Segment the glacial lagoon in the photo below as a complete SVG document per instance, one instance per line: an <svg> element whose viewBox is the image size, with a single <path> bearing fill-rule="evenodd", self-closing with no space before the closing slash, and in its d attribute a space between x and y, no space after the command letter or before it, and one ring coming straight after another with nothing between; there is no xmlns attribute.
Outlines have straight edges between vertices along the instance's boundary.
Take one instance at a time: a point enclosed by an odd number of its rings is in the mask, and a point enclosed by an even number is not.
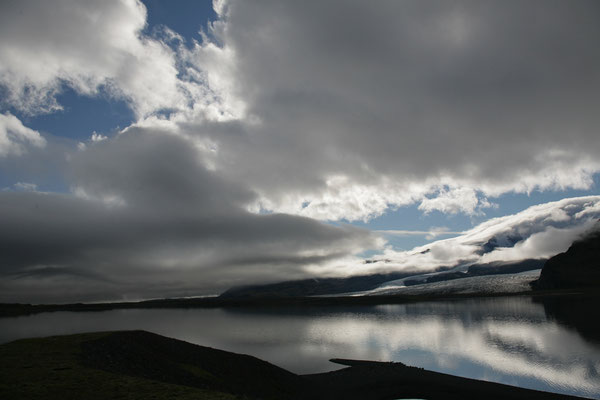
<svg viewBox="0 0 600 400"><path fill-rule="evenodd" d="M302 374L330 371L341 367L327 361L335 357L400 362L430 370L535 389L595 398L600 398L600 336L594 326L597 304L589 304L589 300L551 299L547 301L535 300L529 297L507 297L425 302L408 304L359 307L262 308L204 309L130 309L95 312L55 312L15 317L0 318L0 343L22 338L36 337L94 331L142 329L197 344L255 356L294 372Z"/></svg>

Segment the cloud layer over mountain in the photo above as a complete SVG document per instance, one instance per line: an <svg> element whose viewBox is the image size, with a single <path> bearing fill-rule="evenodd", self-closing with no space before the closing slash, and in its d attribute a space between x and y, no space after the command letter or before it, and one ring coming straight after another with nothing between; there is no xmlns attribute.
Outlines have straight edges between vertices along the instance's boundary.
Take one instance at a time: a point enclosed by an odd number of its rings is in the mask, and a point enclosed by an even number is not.
<svg viewBox="0 0 600 400"><path fill-rule="evenodd" d="M534 206L516 214L491 219L455 237L436 241L410 250L398 252L392 249L385 250L382 256L376 257L377 264L395 270L412 269L429 270L442 266L452 267L477 263L506 262L537 258L547 258L564 251L576 240L591 230L599 227L598 221L600 217L600 196L586 196L588 197L570 198Z"/></svg>

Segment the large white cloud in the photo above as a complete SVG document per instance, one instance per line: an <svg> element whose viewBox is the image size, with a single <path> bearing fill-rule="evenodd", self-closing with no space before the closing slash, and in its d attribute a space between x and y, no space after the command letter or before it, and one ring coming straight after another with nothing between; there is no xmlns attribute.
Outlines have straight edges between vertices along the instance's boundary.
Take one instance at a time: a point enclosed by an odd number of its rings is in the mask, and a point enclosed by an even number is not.
<svg viewBox="0 0 600 400"><path fill-rule="evenodd" d="M215 3L220 15L203 42L185 55L191 69L202 71L209 86L232 104L242 104L239 122L208 127L187 115L185 126L192 134L208 135L217 142L222 156L215 165L226 173L247 180L261 196L255 207L283 211L324 219L364 219L383 213L388 207L420 202L423 211L478 213L493 203L492 197L511 191L582 189L592 186L592 175L599 170L600 118L594 105L600 103L600 51L594 40L600 33L595 17L599 5L593 2L526 2L406 1L400 2L324 1L319 3L226 0Z"/></svg>
<svg viewBox="0 0 600 400"><path fill-rule="evenodd" d="M141 31L146 25L146 8L137 0L84 1L62 0L49 2L9 0L0 4L0 60L0 82L7 90L7 104L29 113L51 112L60 109L61 105L56 102L55 95L61 91L62 85L68 85L82 94L95 95L101 90L111 95L128 99L139 116L164 108L176 108L185 106L186 99L177 76L176 58L172 50L161 41L142 36Z"/></svg>
<svg viewBox="0 0 600 400"><path fill-rule="evenodd" d="M13 115L9 114L0 114L0 158L11 154L14 155L21 155L27 151L27 147L31 146L36 147L43 147L46 142L40 133L23 125L21 121Z"/></svg>

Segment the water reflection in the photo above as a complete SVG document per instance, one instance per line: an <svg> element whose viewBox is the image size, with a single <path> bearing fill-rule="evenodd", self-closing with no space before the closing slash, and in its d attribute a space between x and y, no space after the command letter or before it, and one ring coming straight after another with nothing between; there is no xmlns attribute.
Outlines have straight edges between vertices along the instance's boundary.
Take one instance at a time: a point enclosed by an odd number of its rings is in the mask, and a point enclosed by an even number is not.
<svg viewBox="0 0 600 400"><path fill-rule="evenodd" d="M559 324L566 326L572 327L588 340L600 345L600 332L598 329L598 322L600 319L600 306L596 296L578 296L569 298L559 297L542 298L533 300L543 305L547 316L551 319L557 320Z"/></svg>
<svg viewBox="0 0 600 400"><path fill-rule="evenodd" d="M143 329L195 343L253 355L298 373L311 373L336 369L327 359L335 357L397 361L437 371L538 389L600 398L600 347L595 331L585 329L583 337L576 328L582 323L573 314L590 317L589 311L598 308L588 302L580 302L576 311L555 301L547 304L532 301L526 297L503 298L421 303L416 304L345 308L341 307L297 309L174 310L118 310L94 313L77 313L61 312L0 319L0 343L17 338L100 330ZM564 310L572 310L567 320L558 318Z"/></svg>

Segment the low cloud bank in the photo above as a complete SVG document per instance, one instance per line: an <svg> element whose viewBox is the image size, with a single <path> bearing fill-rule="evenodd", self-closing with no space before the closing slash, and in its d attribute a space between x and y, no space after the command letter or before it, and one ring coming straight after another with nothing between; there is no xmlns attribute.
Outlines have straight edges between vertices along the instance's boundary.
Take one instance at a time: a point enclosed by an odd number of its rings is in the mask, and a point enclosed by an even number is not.
<svg viewBox="0 0 600 400"><path fill-rule="evenodd" d="M367 230L348 226L337 227L304 217L281 214L257 215L246 210L243 206L256 195L242 183L231 181L206 168L192 144L184 138L159 132L129 130L112 140L93 143L71 157L69 175L73 186L72 194L45 193L36 191L0 191L0 294L0 301L42 302L57 301L106 300L207 294L216 293L231 286L252 282L308 277L307 267L319 268L369 248L378 247L382 240Z"/></svg>
<svg viewBox="0 0 600 400"><path fill-rule="evenodd" d="M491 262L514 261L532 258L546 258L566 250L572 242L590 230L597 228L597 222L600 217L600 196L585 196L587 197L569 198L554 202L533 206L517 214L491 219L467 231L456 237L440 240L406 251L399 252L389 248L382 255L375 258L377 262L372 264L395 270L410 269L428 270L441 266L455 266Z"/></svg>

